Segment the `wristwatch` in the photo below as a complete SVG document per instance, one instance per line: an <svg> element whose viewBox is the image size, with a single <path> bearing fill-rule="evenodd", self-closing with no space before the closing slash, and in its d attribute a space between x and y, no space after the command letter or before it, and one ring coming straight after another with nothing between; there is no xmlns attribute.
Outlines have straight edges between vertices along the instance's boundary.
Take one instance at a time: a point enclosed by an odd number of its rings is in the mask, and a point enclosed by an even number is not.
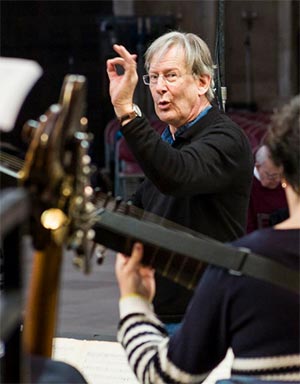
<svg viewBox="0 0 300 384"><path fill-rule="evenodd" d="M139 107L135 104L133 104L132 107L133 107L133 111L124 115L120 117L118 117L119 122L121 123L126 120L132 119L136 117L141 117L142 115L142 113Z"/></svg>

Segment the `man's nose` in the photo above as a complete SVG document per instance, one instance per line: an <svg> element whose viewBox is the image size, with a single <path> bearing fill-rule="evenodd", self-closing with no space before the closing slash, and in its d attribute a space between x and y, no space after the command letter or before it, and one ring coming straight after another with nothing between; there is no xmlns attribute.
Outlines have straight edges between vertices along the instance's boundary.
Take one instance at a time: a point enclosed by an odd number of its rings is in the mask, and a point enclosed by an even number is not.
<svg viewBox="0 0 300 384"><path fill-rule="evenodd" d="M166 80L163 75L159 75L157 79L156 88L158 91L162 91L167 89L166 84L167 84Z"/></svg>

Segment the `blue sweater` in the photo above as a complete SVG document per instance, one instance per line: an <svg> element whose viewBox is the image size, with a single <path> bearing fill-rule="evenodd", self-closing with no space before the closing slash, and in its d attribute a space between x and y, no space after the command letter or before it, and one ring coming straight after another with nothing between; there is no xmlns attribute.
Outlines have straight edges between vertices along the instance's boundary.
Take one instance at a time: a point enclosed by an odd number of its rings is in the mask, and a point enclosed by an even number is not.
<svg viewBox="0 0 300 384"><path fill-rule="evenodd" d="M163 325L154 314L151 305L139 297L130 297L120 300L120 313L121 317L118 335L118 339L125 349L131 366L141 383L201 383L225 356L228 348L232 348L234 355L232 370L232 376L244 376L269 380L293 380L300 383L299 324L299 295L260 280L245 276L236 276L221 268L209 266L200 280L181 327L171 338L168 337ZM268 228L253 233L233 243L236 246L250 248L254 252L276 260L294 269L299 271L299 254L300 230L276 230Z"/></svg>

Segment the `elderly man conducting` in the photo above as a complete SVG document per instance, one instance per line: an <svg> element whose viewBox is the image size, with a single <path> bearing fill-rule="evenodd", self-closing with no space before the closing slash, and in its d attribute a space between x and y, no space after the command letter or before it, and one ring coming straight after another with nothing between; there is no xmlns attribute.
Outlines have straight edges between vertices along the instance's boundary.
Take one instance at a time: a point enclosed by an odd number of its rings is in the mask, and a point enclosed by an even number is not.
<svg viewBox="0 0 300 384"><path fill-rule="evenodd" d="M133 198L133 205L223 242L233 240L244 235L253 167L251 148L245 133L213 104L213 84L214 66L209 49L204 41L195 34L174 31L162 35L150 45L145 55L145 65L147 74L143 76L144 85L149 86L153 100L155 111L160 120L166 123L166 127L161 136L152 128L148 120L134 102L134 93L138 80L136 55L129 53L124 46L115 44L113 47L118 56L107 61L107 71L110 83L109 90L115 113L120 122L122 133L145 174L146 178L138 188ZM177 324L181 321L191 296L191 292L164 278L156 275L156 295L154 299L154 306L156 313L163 322L170 325ZM118 65L124 69L121 75L117 70Z"/></svg>

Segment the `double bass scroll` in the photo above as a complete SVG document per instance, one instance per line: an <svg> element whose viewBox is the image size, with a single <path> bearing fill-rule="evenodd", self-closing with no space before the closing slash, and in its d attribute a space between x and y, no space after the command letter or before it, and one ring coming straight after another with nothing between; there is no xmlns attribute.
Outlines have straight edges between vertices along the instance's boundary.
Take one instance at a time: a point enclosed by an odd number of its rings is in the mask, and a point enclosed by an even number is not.
<svg viewBox="0 0 300 384"><path fill-rule="evenodd" d="M88 153L91 138L87 130L87 120L84 115L86 99L86 80L84 76L76 75L66 75L58 103L51 106L45 114L41 116L32 135L30 145L26 155L24 165L19 174L21 185L28 190L31 203L30 232L33 244L34 251L33 265L28 298L25 310L23 337L24 351L28 353L48 357L52 356L52 344L55 333L58 302L59 298L60 272L64 246L72 242L72 247L78 250L82 267L86 272L89 268L88 243L89 231L83 230L90 224L83 222L86 215L93 207L91 200L92 190L90 183L91 168Z"/></svg>

